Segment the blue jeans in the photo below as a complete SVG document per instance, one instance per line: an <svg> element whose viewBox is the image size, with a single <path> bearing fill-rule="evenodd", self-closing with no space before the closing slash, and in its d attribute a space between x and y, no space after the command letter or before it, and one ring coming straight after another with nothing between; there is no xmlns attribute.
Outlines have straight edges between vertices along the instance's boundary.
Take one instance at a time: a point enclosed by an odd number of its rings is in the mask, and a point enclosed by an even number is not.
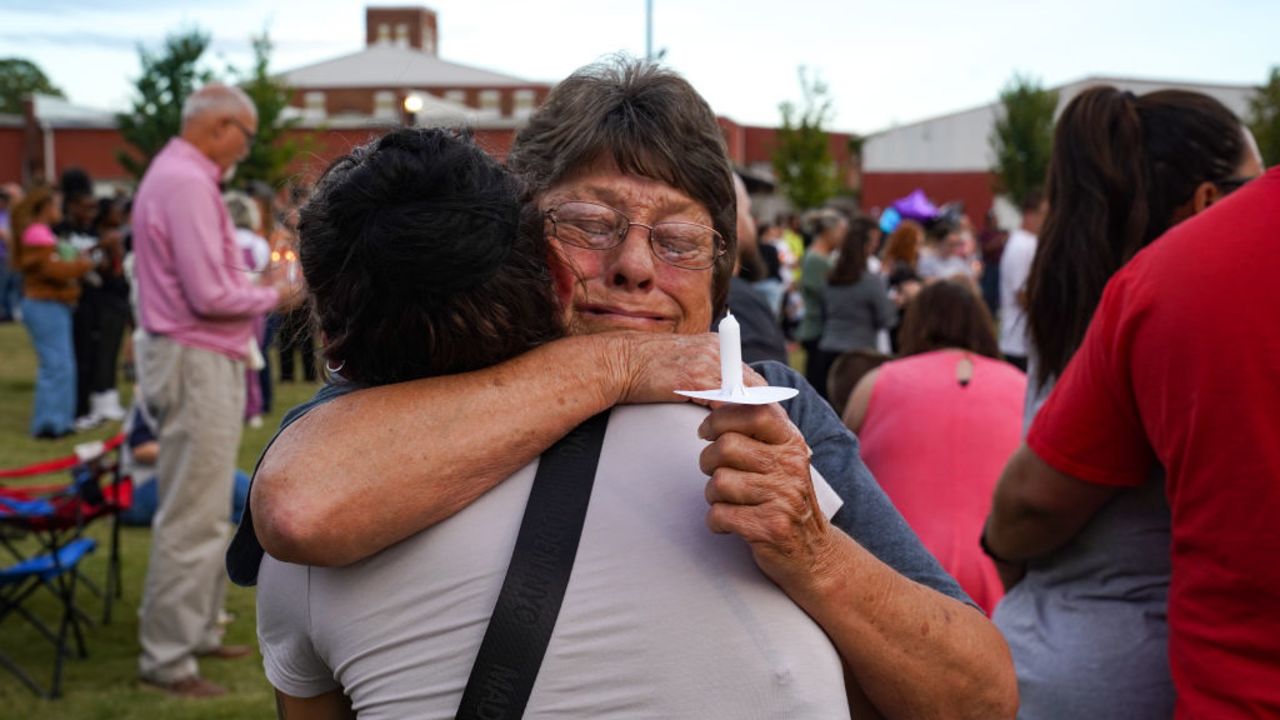
<svg viewBox="0 0 1280 720"><path fill-rule="evenodd" d="M134 486L132 505L129 510L121 514L120 521L128 525L150 526L158 507L158 490L154 475ZM250 477L238 468L235 472L235 478L231 503L231 522L235 525L239 524L248 496L250 485Z"/></svg>
<svg viewBox="0 0 1280 720"><path fill-rule="evenodd" d="M63 433L71 430L74 416L76 391L76 369L72 338L72 308L63 303L25 298L21 302L23 321L31 338L38 360L34 407L30 428L32 436L42 432Z"/></svg>

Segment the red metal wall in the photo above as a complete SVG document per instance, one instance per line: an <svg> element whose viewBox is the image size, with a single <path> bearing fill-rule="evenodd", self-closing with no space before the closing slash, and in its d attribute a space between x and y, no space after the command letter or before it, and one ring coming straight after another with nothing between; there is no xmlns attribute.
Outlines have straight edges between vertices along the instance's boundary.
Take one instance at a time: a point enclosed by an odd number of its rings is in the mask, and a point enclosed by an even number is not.
<svg viewBox="0 0 1280 720"><path fill-rule="evenodd" d="M909 194L917 188L922 189L936 205L958 200L964 203L965 211L976 226L980 227L983 217L995 200L992 189L993 175L987 172L919 173L865 172L862 177L862 190L861 201L863 209L868 211L886 208L894 201Z"/></svg>
<svg viewBox="0 0 1280 720"><path fill-rule="evenodd" d="M0 183L15 182L21 182L22 178L23 142L24 129L20 127L0 127Z"/></svg>
<svg viewBox="0 0 1280 720"><path fill-rule="evenodd" d="M126 146L121 134L114 129L78 128L54 129L53 135L55 175L60 177L62 172L71 167L80 167L96 180L116 180L128 178L127 174L115 159L117 150Z"/></svg>

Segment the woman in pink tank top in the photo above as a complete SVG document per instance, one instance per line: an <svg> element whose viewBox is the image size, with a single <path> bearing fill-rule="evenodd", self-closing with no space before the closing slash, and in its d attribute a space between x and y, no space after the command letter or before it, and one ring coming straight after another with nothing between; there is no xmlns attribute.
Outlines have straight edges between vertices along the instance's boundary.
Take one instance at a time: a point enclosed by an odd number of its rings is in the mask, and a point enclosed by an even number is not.
<svg viewBox="0 0 1280 720"><path fill-rule="evenodd" d="M991 506L993 490L1007 460L1019 445L1026 380L1024 373L1000 359L993 323L981 300L967 283L941 280L926 287L908 307L901 332L903 357L868 373L853 390L843 420L860 438L864 461L902 515L932 553L982 608L990 613L1004 592L995 568L978 545L982 527Z"/></svg>

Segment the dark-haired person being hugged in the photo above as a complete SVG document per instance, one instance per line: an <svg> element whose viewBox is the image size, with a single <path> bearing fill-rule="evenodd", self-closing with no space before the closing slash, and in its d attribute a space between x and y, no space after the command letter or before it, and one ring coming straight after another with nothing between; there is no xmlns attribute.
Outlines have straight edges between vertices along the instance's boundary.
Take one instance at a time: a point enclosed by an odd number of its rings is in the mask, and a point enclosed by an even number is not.
<svg viewBox="0 0 1280 720"><path fill-rule="evenodd" d="M1007 466L998 485L985 537L987 550L1013 585L993 615L1014 653L1022 702L1021 716L1028 718L1168 718L1174 713L1175 685L1171 675L1170 619L1176 612L1202 614L1212 596L1170 595L1171 520L1165 474L1149 451L1125 473L1082 470L1075 457L1035 445L1035 430ZM1137 97L1108 86L1085 90L1066 107L1056 128L1047 187L1048 209L1027 283L1030 368L1026 413L1028 425L1082 344L1108 280L1130 259L1172 227L1206 209L1262 171L1256 150L1238 119L1216 100L1198 93L1170 89ZM1080 440L1096 437L1089 428L1110 426L1135 393L1110 384L1107 417L1071 428L1050 425ZM1204 342L1219 352L1211 338L1189 333L1161 350L1170 364ZM1202 387L1169 385L1136 397L1145 404L1208 391ZM1116 335L1096 339L1124 353L1132 338ZM1093 451L1121 438L1113 437L1089 447ZM1206 711L1193 717L1223 717Z"/></svg>
<svg viewBox="0 0 1280 720"><path fill-rule="evenodd" d="M708 411L685 403L614 408L608 424L573 573L527 713L577 717L709 715L825 718L847 716L840 658L820 627L754 566L747 546L714 535L705 528L697 430ZM301 215L299 252L330 362L342 375L316 401L359 388L480 369L547 342L563 332L540 219L531 209L521 230L518 182L473 144L441 130L398 130L340 160L329 170ZM361 717L451 717L456 711L504 578L538 463L531 463L463 511L363 562L344 568L311 568L264 559L259 575L259 632L268 675L287 710L341 709L347 701ZM567 234L592 226L567 203L557 214L558 233ZM711 262L715 245L707 244L669 256L687 264ZM829 515L840 500L817 476L814 489Z"/></svg>
<svg viewBox="0 0 1280 720"><path fill-rule="evenodd" d="M718 341L706 331L724 306L735 256L736 220L732 171L714 113L685 80L651 64L619 60L581 70L559 84L520 134L508 158L547 244L569 335L486 369L358 390L313 408L285 429L262 458L246 516L228 557L233 578L252 583L260 556L255 537L279 560L329 566L352 564L440 522L487 494L512 492L506 482L573 427L618 403L677 401L673 389L719 386ZM673 534L689 542L745 540L756 566L823 630L844 664L851 700L865 699L889 717L1008 717L1016 704L1011 663L998 633L920 544L860 462L856 440L813 389L781 363L757 364L767 383L799 387L800 395L784 405L720 407L684 431L701 437L697 489L701 528L671 518ZM782 716L824 717L845 712L845 703L816 709L787 689L812 671L787 660L743 696L724 699L742 710L707 710L700 715L758 716L765 704L800 703ZM592 682L569 681L585 703L602 691L618 700L638 691L656 703L654 682L605 680L600 673L637 671L628 658L590 668ZM686 675L665 677L702 708L720 679L729 650ZM645 642L616 650L657 672L683 666ZM646 478L635 482L638 492L651 482L650 470L675 458L682 473L690 463L668 447L633 459ZM640 636L664 636L686 626L689 610L673 607ZM627 594L639 578L583 575L582 583ZM814 467L844 502L828 521ZM652 523L650 494L640 492L631 507L636 524ZM732 615L741 606L719 600L716 611ZM600 615L597 623L626 623L628 618ZM348 248L353 254L376 246L358 243ZM672 709L652 716L700 714ZM764 634L756 648L775 646ZM625 704L606 714L627 715ZM738 538L707 538L709 531Z"/></svg>

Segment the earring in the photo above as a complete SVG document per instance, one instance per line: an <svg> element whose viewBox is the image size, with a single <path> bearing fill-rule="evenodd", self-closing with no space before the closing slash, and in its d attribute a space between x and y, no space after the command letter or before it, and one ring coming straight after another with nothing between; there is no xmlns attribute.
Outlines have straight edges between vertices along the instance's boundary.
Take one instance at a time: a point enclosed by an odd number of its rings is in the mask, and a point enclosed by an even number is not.
<svg viewBox="0 0 1280 720"><path fill-rule="evenodd" d="M338 367L333 367L330 361L326 361L325 369L327 370L329 374L336 374L340 372L345 366L345 360L336 365Z"/></svg>

